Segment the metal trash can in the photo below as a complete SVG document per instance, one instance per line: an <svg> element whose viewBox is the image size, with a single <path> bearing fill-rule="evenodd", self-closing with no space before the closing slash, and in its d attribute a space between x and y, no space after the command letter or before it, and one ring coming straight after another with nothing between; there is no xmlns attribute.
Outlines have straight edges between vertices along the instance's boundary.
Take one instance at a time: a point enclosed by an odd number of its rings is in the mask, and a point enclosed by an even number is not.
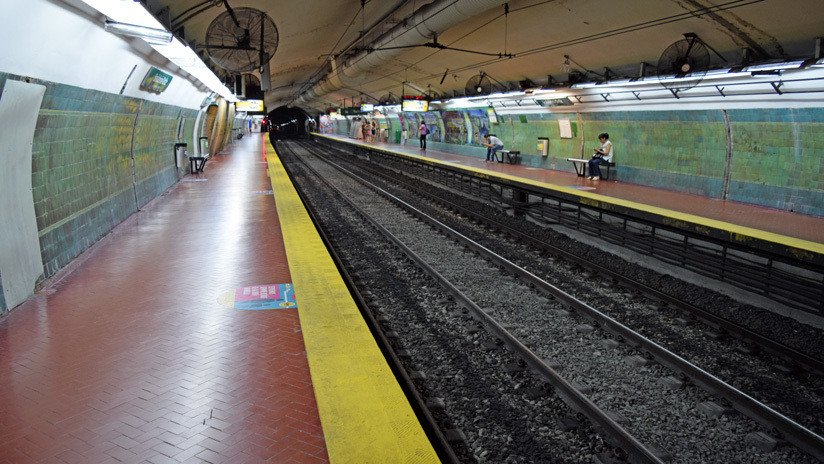
<svg viewBox="0 0 824 464"><path fill-rule="evenodd" d="M201 157L208 154L209 148L208 137L204 136L203 136L198 139L199 148L198 146L198 156Z"/></svg>
<svg viewBox="0 0 824 464"><path fill-rule="evenodd" d="M188 156L187 147L187 143L177 143L174 145L175 165L178 169L179 168L184 165Z"/></svg>
<svg viewBox="0 0 824 464"><path fill-rule="evenodd" d="M537 146L538 154L543 157L549 156L548 155L548 145L549 139L545 137L539 137L538 140Z"/></svg>

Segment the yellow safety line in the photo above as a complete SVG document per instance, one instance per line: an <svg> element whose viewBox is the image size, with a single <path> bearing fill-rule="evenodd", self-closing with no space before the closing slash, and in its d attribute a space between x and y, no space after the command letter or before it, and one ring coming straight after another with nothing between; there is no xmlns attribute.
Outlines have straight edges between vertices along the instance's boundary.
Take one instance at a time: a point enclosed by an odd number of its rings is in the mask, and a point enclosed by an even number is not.
<svg viewBox="0 0 824 464"><path fill-rule="evenodd" d="M582 203L592 206L609 209L610 205L620 206L657 215L669 219L668 223L677 227L679 221L723 231L728 233L731 240L745 242L755 239L778 244L787 247L794 248L797 254L808 252L819 254L824 254L824 244L819 243L713 219L645 204L542 182L498 172L470 166L458 166L448 161L441 160L399 152L356 141L342 139L322 134L316 134L329 139L392 154L416 159L432 164L437 164L474 172L485 178L495 177L577 196L583 198Z"/></svg>
<svg viewBox="0 0 824 464"><path fill-rule="evenodd" d="M286 173L273 147L267 142L267 163L293 282L314 390L331 463L410 463L438 463L438 458L360 313Z"/></svg>

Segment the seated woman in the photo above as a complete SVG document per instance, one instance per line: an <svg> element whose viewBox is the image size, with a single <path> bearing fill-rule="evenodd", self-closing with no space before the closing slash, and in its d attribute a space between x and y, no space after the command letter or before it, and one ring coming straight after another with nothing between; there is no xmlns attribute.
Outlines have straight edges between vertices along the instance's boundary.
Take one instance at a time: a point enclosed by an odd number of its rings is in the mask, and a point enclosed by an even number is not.
<svg viewBox="0 0 824 464"><path fill-rule="evenodd" d="M609 139L609 133L601 133L598 137L602 147L594 149L594 154L592 158L588 163L590 175L588 178L591 180L597 180L601 179L601 173L600 166L609 164L613 158L614 152L614 148L612 143Z"/></svg>

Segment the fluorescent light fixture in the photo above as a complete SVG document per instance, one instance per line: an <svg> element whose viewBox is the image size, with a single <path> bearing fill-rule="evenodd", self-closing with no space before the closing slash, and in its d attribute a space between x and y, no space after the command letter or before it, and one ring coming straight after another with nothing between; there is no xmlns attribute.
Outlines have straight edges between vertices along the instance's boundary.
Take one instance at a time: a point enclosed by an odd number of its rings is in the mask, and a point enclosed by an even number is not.
<svg viewBox="0 0 824 464"><path fill-rule="evenodd" d="M470 97L469 101L488 100L492 100L504 98L508 98L520 96L524 96L526 94L522 91L511 91L509 92L495 93L487 95L475 97Z"/></svg>
<svg viewBox="0 0 824 464"><path fill-rule="evenodd" d="M170 41L159 43L143 39L156 51L211 90L230 102L239 101L235 96L206 65L194 51L176 38L172 37ZM150 29L156 31L165 31L163 25L139 2L132 0L82 0L83 2L109 18L112 22Z"/></svg>
<svg viewBox="0 0 824 464"><path fill-rule="evenodd" d="M531 95L533 97L537 97L555 93L558 91L555 89L538 89L534 91L533 91Z"/></svg>
<svg viewBox="0 0 824 464"><path fill-rule="evenodd" d="M702 80L723 80L741 77L752 77L749 72L730 72L730 69L722 69L718 70L712 70L703 75L699 76L698 75L679 77L672 75L658 77L652 76L645 78L633 80L610 81L601 83L591 82L587 83L575 84L570 88L577 89L600 89L624 87L637 86L646 86L658 84L671 83L691 82Z"/></svg>
<svg viewBox="0 0 824 464"><path fill-rule="evenodd" d="M743 69L742 71L750 72L757 71L769 71L789 69L799 68L803 63L802 60L786 62L765 64L749 66Z"/></svg>
<svg viewBox="0 0 824 464"><path fill-rule="evenodd" d="M164 29L158 29L137 25L124 23L108 20L105 23L104 29L109 32L122 35L144 39L147 43L154 44L167 44L171 42L173 38L172 33Z"/></svg>

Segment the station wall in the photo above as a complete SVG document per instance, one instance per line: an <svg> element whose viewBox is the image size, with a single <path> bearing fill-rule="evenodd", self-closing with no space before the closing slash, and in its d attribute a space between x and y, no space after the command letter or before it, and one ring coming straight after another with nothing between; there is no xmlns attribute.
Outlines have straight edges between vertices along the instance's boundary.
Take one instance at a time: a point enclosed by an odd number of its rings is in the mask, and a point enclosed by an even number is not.
<svg viewBox="0 0 824 464"><path fill-rule="evenodd" d="M198 153L199 137L207 131L214 136L209 146L212 155L234 140L232 128L243 128L243 117L234 117L234 107L219 99L213 102L208 89L154 51L140 40L113 35L102 29L103 18L78 2L34 0L4 4L0 35L0 96L19 114L34 114L36 121L28 131L30 141L23 145L0 144L0 155L18 155L26 161L12 168L5 156L3 169L18 176L31 175L31 187L21 194L0 183L0 219L14 212L5 205L32 205L32 244L18 245L0 239L0 255L18 259L22 251L34 250L34 259L42 258L42 273L24 275L24 293L3 284L20 280L19 266L0 262L0 313L16 305L33 292L37 283L57 272L122 221L166 190L188 172L188 165L176 166L174 143L187 143L190 155ZM141 89L141 80L154 67L174 77L166 90L158 94ZM28 86L45 89L40 102L20 107L17 89ZM223 106L222 119L203 116L208 108ZM0 125L0 140L8 141L11 124ZM82 38L82 48L79 44L66 38Z"/></svg>
<svg viewBox="0 0 824 464"><path fill-rule="evenodd" d="M387 118L392 141L404 119L410 135L407 144L417 145L417 127L423 119L430 128L430 148L471 156L485 157L485 149L479 145L479 132L487 128L504 142L507 148L522 151L524 165L572 172L568 157L587 157L598 144L597 134L607 132L614 144L617 179L621 181L749 203L812 215L824 215L824 108L756 108L667 111L609 111L570 113L499 114L497 124L491 124L474 110L454 110L446 112L407 113ZM559 119L570 119L574 138L561 139ZM545 158L537 155L537 137L549 138L549 155ZM338 119L335 130L340 134L348 134L350 122Z"/></svg>
<svg viewBox="0 0 824 464"><path fill-rule="evenodd" d="M175 166L174 143L189 143L206 127L206 118L198 118L198 110L4 73L0 72L0 97L8 80L24 81L45 86L46 90L37 118L31 150L32 197L38 232L43 266L43 279L51 276L129 216L170 187L188 172L188 166ZM213 131L224 144L233 141L229 128L243 128L243 118L233 118L230 122L213 120ZM5 301L0 300L0 312L7 309Z"/></svg>

